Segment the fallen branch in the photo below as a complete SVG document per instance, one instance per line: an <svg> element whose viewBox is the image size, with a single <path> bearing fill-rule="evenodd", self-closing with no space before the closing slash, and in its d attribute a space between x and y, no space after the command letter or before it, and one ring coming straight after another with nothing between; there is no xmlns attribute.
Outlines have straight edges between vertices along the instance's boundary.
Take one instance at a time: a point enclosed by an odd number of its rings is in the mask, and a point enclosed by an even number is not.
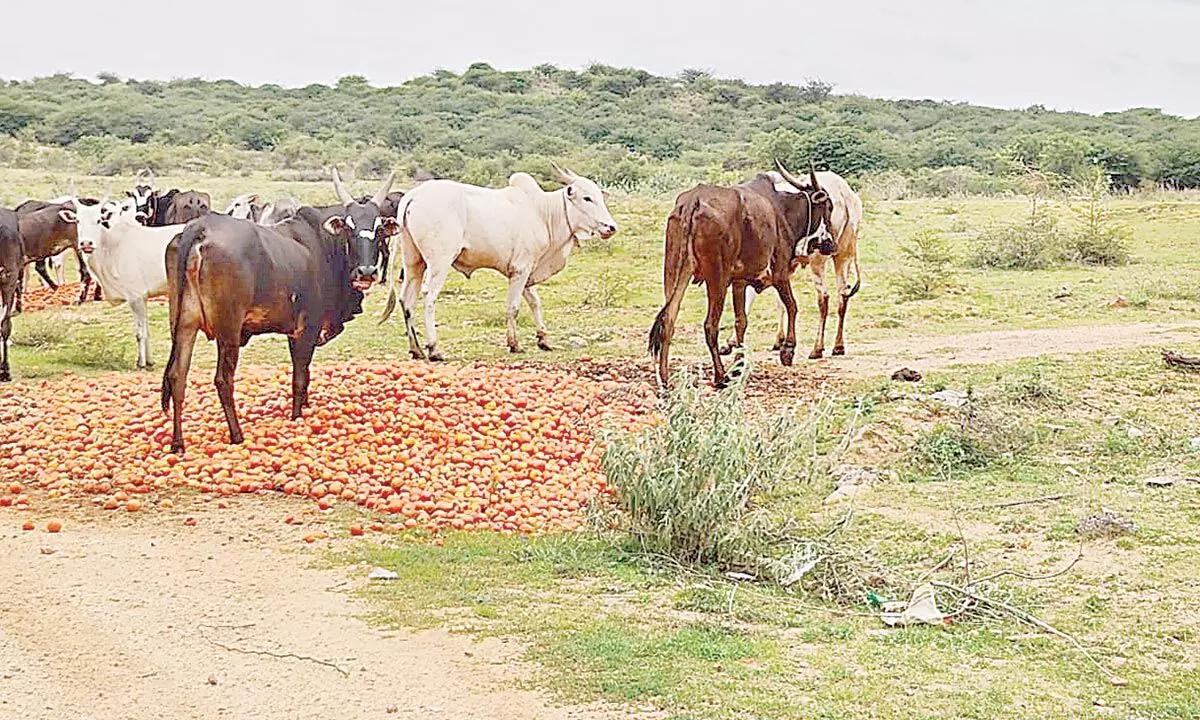
<svg viewBox="0 0 1200 720"><path fill-rule="evenodd" d="M1056 501L1072 497L1072 493L1065 493L1034 498L991 504L986 504L973 507L972 510L994 509L1015 507Z"/></svg>
<svg viewBox="0 0 1200 720"><path fill-rule="evenodd" d="M1164 350L1162 354L1164 362L1169 367L1194 371L1200 371L1200 357L1192 356L1185 356L1170 350Z"/></svg>
<svg viewBox="0 0 1200 720"><path fill-rule="evenodd" d="M332 662L308 656L299 655L294 653L277 653L271 651L239 648L222 643L207 636L201 628L199 636L211 644L224 650L241 654L265 656L280 659L293 659L310 662L334 669L345 677L349 677L349 672Z"/></svg>
<svg viewBox="0 0 1200 720"><path fill-rule="evenodd" d="M1032 575L1018 571L1010 570L1003 570L976 580L968 582L964 587L968 588L998 579L1002 577L1012 576L1031 581L1038 581L1052 579L1062 576L1073 569L1080 561L1083 557L1084 545L1081 543L1078 553L1070 563L1060 570L1044 575Z"/></svg>
<svg viewBox="0 0 1200 720"><path fill-rule="evenodd" d="M934 587L956 593L971 601L983 604L1006 612L1019 620L1029 624L1069 642L1093 665L1098 669L1111 681L1115 682L1122 681L1117 675L1102 664L1073 636L1053 626L1025 610L1007 603L993 599L964 587L960 587L937 581L929 583Z"/></svg>

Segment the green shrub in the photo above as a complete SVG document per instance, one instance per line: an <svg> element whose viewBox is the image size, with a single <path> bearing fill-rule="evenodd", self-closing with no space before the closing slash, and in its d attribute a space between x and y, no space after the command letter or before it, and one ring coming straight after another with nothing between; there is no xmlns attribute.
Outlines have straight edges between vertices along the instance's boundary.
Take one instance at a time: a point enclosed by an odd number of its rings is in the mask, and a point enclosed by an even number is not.
<svg viewBox="0 0 1200 720"><path fill-rule="evenodd" d="M1127 264L1130 260L1129 244L1132 238L1132 229L1114 219L1105 206L1105 200L1108 194L1110 181L1107 173L1094 167L1092 173L1085 187L1086 199L1081 207L1072 208L1079 225L1065 237L1061 253L1065 260L1086 264L1115 266Z"/></svg>
<svg viewBox="0 0 1200 720"><path fill-rule="evenodd" d="M917 466L934 474L940 479L948 480L960 475L969 470L982 467L988 464L990 456L987 450L965 425L948 423L939 423L930 431L920 437L913 447L912 458Z"/></svg>
<svg viewBox="0 0 1200 720"><path fill-rule="evenodd" d="M914 300L931 298L939 291L950 286L954 256L949 241L942 232L932 229L926 229L918 232L900 244L899 248L904 259L904 269L898 277L893 278L892 283L902 300Z"/></svg>
<svg viewBox="0 0 1200 720"><path fill-rule="evenodd" d="M975 240L970 263L978 267L1005 269L1040 270L1052 266L1060 256L1060 242L1055 233L1057 222L1035 196L1031 201L1030 215L1025 219L1014 223L993 223L980 232Z"/></svg>
<svg viewBox="0 0 1200 720"><path fill-rule="evenodd" d="M677 375L664 409L664 421L638 434L611 435L602 463L619 508L620 529L633 537L644 551L691 564L710 564L725 568L764 568L778 528L756 505L756 499L769 494L781 483L800 477L811 465L804 452L812 427L783 412L772 415L776 419L762 424L747 419L743 401L744 377L713 396L697 385L695 376L687 372Z"/></svg>

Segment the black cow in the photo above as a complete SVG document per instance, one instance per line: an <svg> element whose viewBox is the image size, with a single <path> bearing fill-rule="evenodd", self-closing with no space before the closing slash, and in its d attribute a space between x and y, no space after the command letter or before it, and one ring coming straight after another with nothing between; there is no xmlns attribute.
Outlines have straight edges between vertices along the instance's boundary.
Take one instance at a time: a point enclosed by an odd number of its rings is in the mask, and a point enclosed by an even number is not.
<svg viewBox="0 0 1200 720"><path fill-rule="evenodd" d="M218 367L214 382L228 423L231 443L241 444L243 437L233 401L233 381L241 348L256 334L287 334L293 367L292 418L298 418L308 401L309 367L315 348L336 337L362 308L363 291L376 280L379 253L375 237L379 208L391 185L391 177L378 194L366 204L351 200L335 212L302 207L296 217L270 228L212 213L192 222L168 246L166 253L172 346L162 385L162 408L173 411L172 452L183 452L182 413L186 383L196 334L200 331L218 343ZM382 221L390 233L399 229L392 219ZM367 234L355 229L371 228Z"/></svg>

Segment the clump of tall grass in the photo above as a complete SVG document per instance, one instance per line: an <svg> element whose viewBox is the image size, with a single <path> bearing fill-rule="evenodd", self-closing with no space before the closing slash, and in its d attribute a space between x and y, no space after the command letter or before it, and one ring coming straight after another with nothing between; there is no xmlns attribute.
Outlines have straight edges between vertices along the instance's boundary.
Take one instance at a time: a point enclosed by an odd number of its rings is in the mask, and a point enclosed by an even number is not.
<svg viewBox="0 0 1200 720"><path fill-rule="evenodd" d="M1026 218L1015 222L990 224L977 235L970 260L973 265L986 268L1036 270L1048 268L1059 259L1059 242L1056 236L1057 220L1047 212L1046 206L1036 196L1031 199L1029 214Z"/></svg>
<svg viewBox="0 0 1200 720"><path fill-rule="evenodd" d="M609 435L602 465L615 496L617 511L607 522L632 538L643 552L687 565L714 566L723 570L737 570L786 584L790 574L797 583L796 568L807 565L814 578L830 575L818 565L837 564L839 569L832 575L844 578L853 573L844 567L844 558L823 539L817 542L805 536L796 523L771 513L767 505L786 491L789 497L813 487L812 478L824 470L820 453L830 405L802 414L777 412L763 418L748 414L743 391L748 373L743 373L724 391L712 395L700 387L694 374L686 371L677 375L663 409L664 421L638 434Z"/></svg>

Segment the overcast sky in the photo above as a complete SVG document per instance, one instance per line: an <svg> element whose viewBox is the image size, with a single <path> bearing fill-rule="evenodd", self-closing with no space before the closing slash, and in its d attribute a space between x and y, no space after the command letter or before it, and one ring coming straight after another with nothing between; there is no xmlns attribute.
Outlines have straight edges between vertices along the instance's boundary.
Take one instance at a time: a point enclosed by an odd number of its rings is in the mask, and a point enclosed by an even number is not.
<svg viewBox="0 0 1200 720"><path fill-rule="evenodd" d="M594 62L637 67L668 76L689 67L759 83L820 78L835 83L839 92L891 98L929 98L1019 108L1035 105L1094 112L1149 106L1193 118L1200 113L1200 0L759 0L435 0L427 3L374 0L225 0L169 4L122 1L120 10L88 0L55 0L51 20L40 2L5 3L5 38L0 44L0 78L27 78L63 71L90 77L103 70L144 80L197 76L290 86L331 82L346 74L362 74L376 85L393 85L441 67L460 72L473 61L484 61L502 69L525 68L544 61L575 69Z"/></svg>

